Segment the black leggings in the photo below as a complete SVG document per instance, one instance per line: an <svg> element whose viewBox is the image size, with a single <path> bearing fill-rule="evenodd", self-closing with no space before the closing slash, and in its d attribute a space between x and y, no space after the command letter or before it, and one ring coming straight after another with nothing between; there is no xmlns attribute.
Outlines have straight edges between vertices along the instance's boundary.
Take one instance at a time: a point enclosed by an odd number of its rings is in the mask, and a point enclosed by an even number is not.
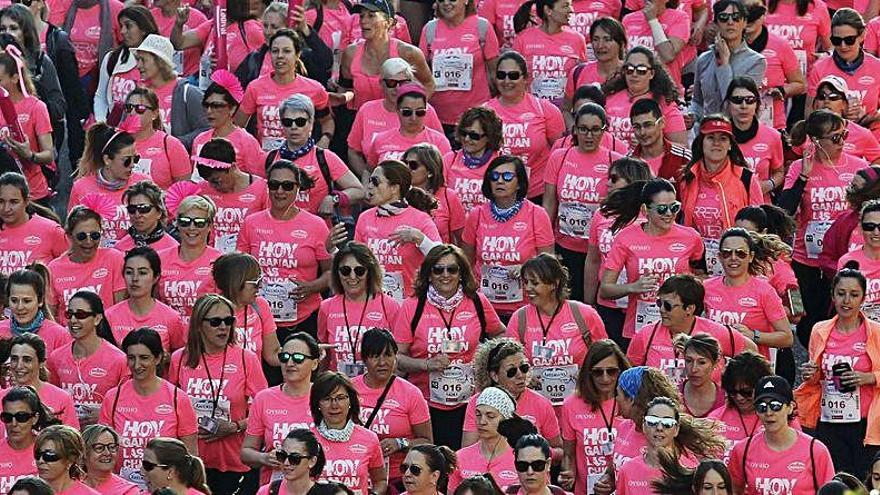
<svg viewBox="0 0 880 495"><path fill-rule="evenodd" d="M816 437L826 445L833 460L835 471L849 473L863 480L871 465L874 456L880 447L863 444L866 435L867 419L863 419L858 423L832 423L818 422L816 430Z"/></svg>
<svg viewBox="0 0 880 495"><path fill-rule="evenodd" d="M805 310L805 314L797 325L797 337L804 348L808 348L810 335L813 327L817 322L827 319L830 313L830 285L828 280L824 277L820 268L812 267L793 261L792 268L797 278Z"/></svg>
<svg viewBox="0 0 880 495"><path fill-rule="evenodd" d="M444 445L455 451L461 449L461 440L466 409L466 404L450 410L443 410L433 407L429 407L432 424L433 438L435 445Z"/></svg>
<svg viewBox="0 0 880 495"><path fill-rule="evenodd" d="M561 258L564 265L568 268L570 281L570 297L572 300L584 302L584 266L586 258L586 253L570 250L556 244L556 250Z"/></svg>
<svg viewBox="0 0 880 495"><path fill-rule="evenodd" d="M624 353L627 351L630 339L623 337L622 333L625 320L625 311L620 309L611 308L598 304L595 307L604 324L609 338L618 344L618 345Z"/></svg>

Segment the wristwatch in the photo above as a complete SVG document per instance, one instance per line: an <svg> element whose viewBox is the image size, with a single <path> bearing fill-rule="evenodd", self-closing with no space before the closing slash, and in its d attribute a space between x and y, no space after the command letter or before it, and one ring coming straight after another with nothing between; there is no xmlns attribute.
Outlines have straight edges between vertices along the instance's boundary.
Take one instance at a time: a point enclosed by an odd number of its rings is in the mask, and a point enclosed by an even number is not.
<svg viewBox="0 0 880 495"><path fill-rule="evenodd" d="M404 450L408 449L408 448L410 444L408 439L402 437L398 437L396 440L398 445L399 450L403 451Z"/></svg>
<svg viewBox="0 0 880 495"><path fill-rule="evenodd" d="M756 343L758 343L760 339L760 335L759 331L755 330L753 332L753 341Z"/></svg>

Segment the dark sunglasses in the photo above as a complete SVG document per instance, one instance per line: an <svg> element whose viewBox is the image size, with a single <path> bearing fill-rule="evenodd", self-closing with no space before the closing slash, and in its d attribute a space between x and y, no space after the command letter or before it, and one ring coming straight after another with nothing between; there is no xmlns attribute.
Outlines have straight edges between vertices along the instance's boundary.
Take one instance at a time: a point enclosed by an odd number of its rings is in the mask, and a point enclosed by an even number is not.
<svg viewBox="0 0 880 495"><path fill-rule="evenodd" d="M295 125L300 128L306 126L309 121L309 119L305 117L298 117L296 118L281 118L280 121L283 127L289 128Z"/></svg>
<svg viewBox="0 0 880 495"><path fill-rule="evenodd" d="M150 204L140 204L138 205L126 205L126 209L129 214L136 214L134 213L142 214L146 214L153 210L154 206Z"/></svg>
<svg viewBox="0 0 880 495"><path fill-rule="evenodd" d="M845 95L835 92L820 92L816 95L815 99L821 101L827 100L828 101L839 101L845 99Z"/></svg>
<svg viewBox="0 0 880 495"><path fill-rule="evenodd" d="M269 190L272 191L278 190L280 188L285 191L290 192L294 190L299 184L296 182L287 180L283 181L273 180L268 180L267 185Z"/></svg>
<svg viewBox="0 0 880 495"><path fill-rule="evenodd" d="M35 452L34 457L35 461L52 462L56 462L60 460L61 456L56 452L49 450L44 450Z"/></svg>
<svg viewBox="0 0 880 495"><path fill-rule="evenodd" d="M840 46L844 44L851 46L855 45L857 41L858 35L844 36L846 37L835 36L831 35L830 40L833 46Z"/></svg>
<svg viewBox="0 0 880 495"><path fill-rule="evenodd" d="M312 356L297 352L292 353L284 352L279 352L277 356L281 364L286 364L292 360L296 364L300 364L304 363L308 359L316 359Z"/></svg>
<svg viewBox="0 0 880 495"><path fill-rule="evenodd" d="M377 187L380 185L380 180L379 178L375 176L371 176L369 179L369 182L372 186Z"/></svg>
<svg viewBox="0 0 880 495"><path fill-rule="evenodd" d="M150 472L154 469L158 467L164 469L170 467L166 464L159 464L151 462L146 460L142 460L141 463L142 467L145 472Z"/></svg>
<svg viewBox="0 0 880 495"><path fill-rule="evenodd" d="M65 314L68 319L76 318L78 320L83 320L94 316L98 313L95 312L82 310L75 310L65 309Z"/></svg>
<svg viewBox="0 0 880 495"><path fill-rule="evenodd" d="M548 461L546 460L536 460L531 462L525 461L515 461L515 467L517 471L522 473L527 472L530 466L533 472L542 472L546 469Z"/></svg>
<svg viewBox="0 0 880 495"><path fill-rule="evenodd" d="M866 222L862 222L861 225L862 230L863 230L867 232L872 232L880 228L880 223Z"/></svg>
<svg viewBox="0 0 880 495"><path fill-rule="evenodd" d="M404 108L399 111L403 117L412 117L415 113L415 116L420 117L424 117L428 111L424 108L420 109L416 109Z"/></svg>
<svg viewBox="0 0 880 495"><path fill-rule="evenodd" d="M33 0L17 0L12 2L13 3L19 3L24 5L30 7L33 2Z"/></svg>
<svg viewBox="0 0 880 495"><path fill-rule="evenodd" d="M684 305L678 304L673 304L668 301L667 301L659 299L656 302L656 306L668 312L673 311L671 310L675 308Z"/></svg>
<svg viewBox="0 0 880 495"><path fill-rule="evenodd" d="M652 208L657 214L662 215L671 214L675 215L680 211L681 207L681 203L676 201L676 202L668 204L664 204L652 205L651 209Z"/></svg>
<svg viewBox="0 0 880 495"><path fill-rule="evenodd" d="M784 406L782 402L774 400L769 402L764 401L755 403L754 407L757 412L762 414L767 412L768 409L774 412L780 412Z"/></svg>
<svg viewBox="0 0 880 495"><path fill-rule="evenodd" d="M623 68L626 75L630 75L637 74L641 76L646 75L652 68L646 65L641 65L625 64Z"/></svg>
<svg viewBox="0 0 880 495"><path fill-rule="evenodd" d="M444 274L444 272L450 275L457 275L460 270L459 265L455 264L453 265L434 265L432 268L432 274L439 276Z"/></svg>
<svg viewBox="0 0 880 495"><path fill-rule="evenodd" d="M490 175L490 180L494 182L498 182L500 178L507 182L511 182L516 176L515 172L508 171L502 172L492 171Z"/></svg>
<svg viewBox="0 0 880 495"><path fill-rule="evenodd" d="M75 237L79 241L85 241L88 237L93 241L99 241L102 235L101 232L93 231L95 232L81 232L77 233Z"/></svg>
<svg viewBox="0 0 880 495"><path fill-rule="evenodd" d="M731 397L738 396L745 398L749 398L753 396L754 390L755 389L749 388L745 389L736 389L730 392L729 394Z"/></svg>
<svg viewBox="0 0 880 495"><path fill-rule="evenodd" d="M606 375L612 378L616 377L620 374L620 369L616 367L611 368L593 368L589 371L594 378L599 378Z"/></svg>
<svg viewBox="0 0 880 495"><path fill-rule="evenodd" d="M191 227L189 226L193 225L197 228L205 228L208 224L208 219L204 218L195 218L183 216L178 216L177 221L178 226L184 228Z"/></svg>
<svg viewBox="0 0 880 495"><path fill-rule="evenodd" d="M23 423L28 421L36 416L36 413L32 413L20 412L14 413L2 412L0 415L0 421L6 424L9 424L13 422L13 420L19 423Z"/></svg>
<svg viewBox="0 0 880 495"><path fill-rule="evenodd" d="M234 315L229 317L220 317L206 318L202 320L206 322L212 327L220 327L221 325L230 326L234 325L235 319Z"/></svg>
<svg viewBox="0 0 880 495"><path fill-rule="evenodd" d="M735 255L738 259L743 260L747 258L750 253L746 250L738 248L734 249L724 248L719 250L719 257L722 259L728 259L732 256Z"/></svg>
<svg viewBox="0 0 880 495"><path fill-rule="evenodd" d="M738 12L734 12L730 13L720 13L715 17L718 23L725 23L730 21L737 22L743 19L743 15Z"/></svg>
<svg viewBox="0 0 880 495"><path fill-rule="evenodd" d="M527 363L523 363L517 367L512 367L506 370L506 374L507 378L511 378L515 377L518 371L526 375L530 370L530 365Z"/></svg>
<svg viewBox="0 0 880 495"><path fill-rule="evenodd" d="M386 87L390 89L396 88L398 85L410 82L410 80L408 79L400 80L390 79L385 78L383 81Z"/></svg>
<svg viewBox="0 0 880 495"><path fill-rule="evenodd" d="M413 476L420 476L423 470L420 466L414 464L410 464L402 463L400 466L401 475L405 475L408 472L412 473Z"/></svg>
<svg viewBox="0 0 880 495"><path fill-rule="evenodd" d="M138 163L140 159L139 155L135 154L135 155L126 156L122 163L123 166L127 168L132 166L134 164Z"/></svg>
<svg viewBox="0 0 880 495"><path fill-rule="evenodd" d="M756 96L731 96L728 100L734 104L740 105L744 104L751 105L756 104L758 100Z"/></svg>
<svg viewBox="0 0 880 495"><path fill-rule="evenodd" d="M202 104L203 108L207 109L211 109L215 110L224 108L228 107L228 104L223 102L203 102Z"/></svg>
<svg viewBox="0 0 880 495"><path fill-rule="evenodd" d="M155 110L155 109L146 105L142 104L125 104L124 108L126 113L130 113L134 112L140 115L144 114L147 110Z"/></svg>
<svg viewBox="0 0 880 495"><path fill-rule="evenodd" d="M474 141L477 141L483 138L486 134L482 134L472 131L460 130L459 135L463 138L467 138Z"/></svg>
<svg viewBox="0 0 880 495"><path fill-rule="evenodd" d="M765 15L767 10L763 5L753 5L747 8L747 17L746 19L748 23L752 23L756 21Z"/></svg>
<svg viewBox="0 0 880 495"><path fill-rule="evenodd" d="M310 457L294 452L288 452L278 449L275 453L276 459L279 463L283 464L287 461L294 466L298 466L304 459L308 459Z"/></svg>
<svg viewBox="0 0 880 495"><path fill-rule="evenodd" d="M519 71L502 71L498 70L495 74L497 80L503 80L508 79L512 81L517 81L522 77L522 73Z"/></svg>
<svg viewBox="0 0 880 495"><path fill-rule="evenodd" d="M847 139L848 135L848 130L843 130L845 131L837 133L830 135L824 136L824 138L829 140L833 143L839 145L843 143Z"/></svg>
<svg viewBox="0 0 880 495"><path fill-rule="evenodd" d="M410 169L412 171L418 170L418 168L422 166L421 165L418 161L414 160L409 160L405 162L406 164Z"/></svg>
<svg viewBox="0 0 880 495"><path fill-rule="evenodd" d="M345 277L351 276L352 272L358 277L362 277L367 273L367 268L363 266L358 266L354 267L348 266L340 266L338 269L339 274Z"/></svg>

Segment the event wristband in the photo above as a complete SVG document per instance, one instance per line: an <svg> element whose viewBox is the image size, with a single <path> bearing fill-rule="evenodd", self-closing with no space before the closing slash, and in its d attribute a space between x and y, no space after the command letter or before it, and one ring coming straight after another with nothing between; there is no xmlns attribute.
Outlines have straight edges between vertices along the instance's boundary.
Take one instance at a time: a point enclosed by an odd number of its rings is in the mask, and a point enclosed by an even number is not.
<svg viewBox="0 0 880 495"><path fill-rule="evenodd" d="M665 33L661 24L658 19L653 19L648 22L651 29L653 39L654 39L655 46L668 41L668 37Z"/></svg>

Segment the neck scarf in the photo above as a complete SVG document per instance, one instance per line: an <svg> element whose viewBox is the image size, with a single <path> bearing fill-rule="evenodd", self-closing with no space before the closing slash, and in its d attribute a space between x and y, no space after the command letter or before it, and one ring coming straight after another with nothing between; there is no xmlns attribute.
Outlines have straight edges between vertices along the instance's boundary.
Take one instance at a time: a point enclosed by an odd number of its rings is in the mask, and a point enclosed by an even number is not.
<svg viewBox="0 0 880 495"><path fill-rule="evenodd" d="M71 4L66 14L63 26L64 31L70 33L75 21L77 15L78 9L90 9L99 4L100 11L99 18L100 28L100 32L98 44L98 54L97 58L99 65L107 53L112 50L114 45L112 24L111 17L112 13L109 4L109 0L74 0Z"/></svg>
<svg viewBox="0 0 880 495"><path fill-rule="evenodd" d="M756 52L761 53L765 50L769 37L769 33L767 27L763 26L761 32L755 40L750 43L746 42L750 48Z"/></svg>
<svg viewBox="0 0 880 495"><path fill-rule="evenodd" d="M104 169L103 167L97 171L96 176L98 185L110 191L117 191L123 189L126 185L128 181L119 179L109 179L105 177L104 173Z"/></svg>
<svg viewBox="0 0 880 495"><path fill-rule="evenodd" d="M512 207L505 209L500 209L494 201L490 202L490 208L493 218L500 223L504 223L508 221L519 212L524 203L524 200L517 200Z"/></svg>
<svg viewBox="0 0 880 495"><path fill-rule="evenodd" d="M404 211L408 207L408 203L404 200L401 199L387 204L378 206L377 209L377 215L380 217L389 217L398 215Z"/></svg>
<svg viewBox="0 0 880 495"><path fill-rule="evenodd" d="M280 158L292 161L294 161L310 152L314 148L316 143L314 139L310 137L306 143L295 150L290 150L287 146L286 140L279 149L279 154Z"/></svg>
<svg viewBox="0 0 880 495"><path fill-rule="evenodd" d="M165 230L162 224L158 223L155 229L151 232L146 234L142 234L136 231L133 226L128 228L128 233L134 242L136 247L140 247L147 246L156 242L157 242L163 238L165 234Z"/></svg>
<svg viewBox="0 0 880 495"><path fill-rule="evenodd" d="M427 293L427 300L430 304L443 311L450 313L460 304L464 297L463 289L460 284L457 291L452 297L447 298L442 295L435 289L433 285L429 285Z"/></svg>
<svg viewBox="0 0 880 495"><path fill-rule="evenodd" d="M832 56L836 66L842 71L846 73L851 76L860 68L864 61L864 51L860 50L859 54L856 59L851 62L847 62L838 55L836 51L834 51Z"/></svg>
<svg viewBox="0 0 880 495"><path fill-rule="evenodd" d="M320 424L317 428L317 431L325 438L333 442L348 442L353 432L354 426L353 422L350 418L343 429L330 429L323 420Z"/></svg>
<svg viewBox="0 0 880 495"><path fill-rule="evenodd" d="M463 150L462 153L463 164L469 169L475 169L481 167L487 163L491 157L493 153L491 149L486 149L481 156L472 156Z"/></svg>
<svg viewBox="0 0 880 495"><path fill-rule="evenodd" d="M14 317L10 318L10 328L13 336L17 336L27 332L32 333L37 333L43 322L44 322L45 316L42 310L38 310L35 319L29 324L23 327Z"/></svg>
<svg viewBox="0 0 880 495"><path fill-rule="evenodd" d="M758 131L759 127L759 123L757 119L758 118L754 118L750 127L744 130L739 130L735 124L732 127L733 134L736 142L741 145L748 142L755 137Z"/></svg>

